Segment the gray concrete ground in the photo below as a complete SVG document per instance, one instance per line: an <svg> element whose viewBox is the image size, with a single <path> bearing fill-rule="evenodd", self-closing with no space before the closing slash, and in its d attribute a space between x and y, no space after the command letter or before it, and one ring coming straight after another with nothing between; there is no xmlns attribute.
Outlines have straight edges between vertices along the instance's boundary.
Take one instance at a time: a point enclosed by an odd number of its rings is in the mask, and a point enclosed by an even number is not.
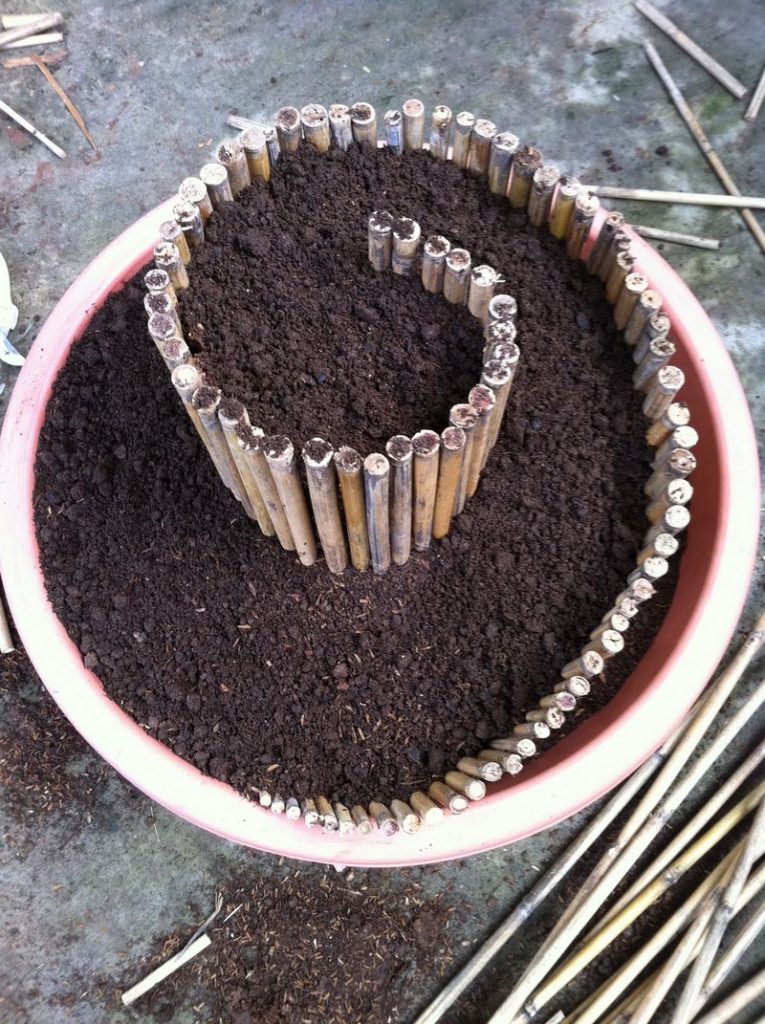
<svg viewBox="0 0 765 1024"><path fill-rule="evenodd" d="M94 155L36 68L1 70L3 98L64 146L70 156L62 163L10 124L0 123L0 245L11 270L15 300L20 308L19 349L27 352L41 323L74 277L118 232L172 191L181 177L196 170L221 136L228 111L268 118L280 104L365 99L383 110L410 95L480 112L537 145L588 181L717 192L717 183L647 65L639 42L653 37L744 193L763 193L765 114L754 127L741 121L742 106L643 20L626 0L518 0L514 3L386 0L377 3L113 2L64 2L68 58L57 73L83 114L101 150ZM119 977L173 927L195 927L189 901L220 887L239 869L275 874L284 869L274 859L235 848L151 805L110 770L101 771L94 756L76 752L67 771L94 790L93 806L34 816L21 830L1 803L4 955L0 959L0 1016L7 1024L70 1021L85 1024L130 1018L127 1013L108 1016L93 991L94 979ZM734 212L621 204L634 221L716 236L724 242L719 254L667 246L663 252L698 294L718 327L742 376L757 424L765 422L763 319L765 259ZM585 819L582 815L546 834L473 860L410 873L434 892L450 888L468 909L462 937L477 935L523 892ZM754 83L761 70L765 15L759 1L670 0L661 4L744 82ZM1 413L17 373L0 364ZM750 729L725 763L736 761L757 733ZM745 622L762 603L762 573L758 571L759 593L751 598ZM15 12L47 6L39 0L9 5ZM174 1019L183 1023L199 1019L190 1005ZM559 904L542 915L542 930L554 920ZM389 886L405 884L407 873L389 874ZM74 1006L61 1005L61 994L77 991ZM39 685L29 680L28 700L39 699ZM609 171L607 149L620 169ZM424 995L427 979L413 979Z"/></svg>

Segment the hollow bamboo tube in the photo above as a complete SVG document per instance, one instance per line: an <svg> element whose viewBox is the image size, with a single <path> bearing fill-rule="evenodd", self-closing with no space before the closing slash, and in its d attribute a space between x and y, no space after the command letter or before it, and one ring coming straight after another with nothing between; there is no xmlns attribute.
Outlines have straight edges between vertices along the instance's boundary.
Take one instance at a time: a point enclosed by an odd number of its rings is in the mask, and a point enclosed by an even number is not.
<svg viewBox="0 0 765 1024"><path fill-rule="evenodd" d="M327 566L332 573L341 574L347 568L348 556L345 534L340 512L337 476L333 459L334 450L328 442L315 436L304 446L302 454L304 461L314 521Z"/></svg>
<svg viewBox="0 0 765 1024"><path fill-rule="evenodd" d="M407 834L415 834L421 828L422 822L419 816L410 805L401 800L395 799L391 801L390 808L401 830Z"/></svg>
<svg viewBox="0 0 765 1024"><path fill-rule="evenodd" d="M493 412L496 404L496 394L490 387L484 384L480 384L473 387L468 395L469 406L476 410L478 417L474 430L466 483L466 497L470 498L474 495L478 487L482 470L486 460L489 447L490 433Z"/></svg>
<svg viewBox="0 0 765 1024"><path fill-rule="evenodd" d="M543 164L543 157L540 151L530 146L525 146L518 149L514 156L511 171L507 194L513 207L519 209L526 209L531 190L533 175Z"/></svg>
<svg viewBox="0 0 765 1024"><path fill-rule="evenodd" d="M429 797L437 804L443 808L447 809L453 813L458 814L466 810L469 804L469 802L465 795L453 789L444 782L439 781L435 781L429 786L428 793Z"/></svg>
<svg viewBox="0 0 765 1024"><path fill-rule="evenodd" d="M448 156L449 141L452 118L452 111L448 106L438 105L433 109L431 121L430 142L430 151L432 156L441 161L446 161Z"/></svg>
<svg viewBox="0 0 765 1024"><path fill-rule="evenodd" d="M292 821L297 821L301 817L301 813L299 801L295 797L291 796L287 798L285 806L285 816Z"/></svg>
<svg viewBox="0 0 765 1024"><path fill-rule="evenodd" d="M528 711L525 715L527 722L542 722L552 730L560 729L565 723L565 714L557 707L542 707Z"/></svg>
<svg viewBox="0 0 765 1024"><path fill-rule="evenodd" d="M566 664L561 671L561 675L565 678L569 678L575 676L582 676L589 679L602 673L604 665L603 659L598 652L590 650L585 650L579 657Z"/></svg>
<svg viewBox="0 0 765 1024"><path fill-rule="evenodd" d="M369 260L375 270L380 272L390 269L393 239L393 216L385 210L376 210L368 217L368 254Z"/></svg>
<svg viewBox="0 0 765 1024"><path fill-rule="evenodd" d="M481 758L461 757L457 764L457 771L462 773L468 776L490 782L494 782L499 780L503 774L501 764L497 761L486 760Z"/></svg>
<svg viewBox="0 0 765 1024"><path fill-rule="evenodd" d="M562 240L567 236L569 225L574 211L575 199L584 188L576 177L569 175L562 175L559 180L557 189L553 197L549 227L550 233L556 238Z"/></svg>
<svg viewBox="0 0 765 1024"><path fill-rule="evenodd" d="M286 106L279 109L275 117L274 122L281 154L298 152L301 140L301 124L300 111L292 106Z"/></svg>
<svg viewBox="0 0 765 1024"><path fill-rule="evenodd" d="M601 202L589 192L583 191L577 194L566 237L566 251L569 259L579 259L583 246L587 238L594 218Z"/></svg>
<svg viewBox="0 0 765 1024"><path fill-rule="evenodd" d="M656 535L652 542L644 547L639 553L637 557L638 564L641 565L649 558L656 557L667 559L673 556L677 551L679 547L679 543L676 537L667 533L661 533Z"/></svg>
<svg viewBox="0 0 765 1024"><path fill-rule="evenodd" d="M565 714L573 712L576 708L577 704L577 700L575 696L567 690L561 690L540 698L539 704L541 708L545 708L556 707Z"/></svg>
<svg viewBox="0 0 765 1024"><path fill-rule="evenodd" d="M520 142L517 136L509 132L497 132L491 139L490 152L488 166L488 179L489 189L494 195L506 196L514 154L517 152Z"/></svg>
<svg viewBox="0 0 765 1024"><path fill-rule="evenodd" d="M386 457L378 453L372 453L364 461L364 480L367 524L372 570L378 574L384 573L389 569L391 558L389 510L389 487L390 465Z"/></svg>
<svg viewBox="0 0 765 1024"><path fill-rule="evenodd" d="M177 336L182 337L182 328L176 304L167 292L163 291L148 291L144 297L143 304L148 318L155 314L161 314L171 318L175 324Z"/></svg>
<svg viewBox="0 0 765 1024"><path fill-rule="evenodd" d="M246 456L238 443L238 429L240 425L249 425L249 418L243 404L226 397L221 403L218 410L218 418L232 459L247 496L250 507L261 531L266 537L275 536L275 529L267 506Z"/></svg>
<svg viewBox="0 0 765 1024"><path fill-rule="evenodd" d="M285 802L283 797L279 794L275 793L272 800L271 809L272 813L279 815L283 814L285 810Z"/></svg>
<svg viewBox="0 0 765 1024"><path fill-rule="evenodd" d="M685 426L690 423L690 410L686 403L678 402L673 402L662 415L651 424L646 433L646 440L649 445L656 447L662 444L672 432L677 428Z"/></svg>
<svg viewBox="0 0 765 1024"><path fill-rule="evenodd" d="M630 252L632 245L632 236L622 228L617 228L611 236L610 240L604 246L595 275L608 286L608 282L618 256L625 252Z"/></svg>
<svg viewBox="0 0 765 1024"><path fill-rule="evenodd" d="M690 522L690 512L685 505L674 504L669 506L660 518L655 521L644 537L644 545L651 544L660 533L668 533L674 536L686 529Z"/></svg>
<svg viewBox="0 0 765 1024"><path fill-rule="evenodd" d="M437 235L432 235L425 242L423 248L421 273L423 288L432 295L442 292L443 288L446 258L451 248L449 240L443 236Z"/></svg>
<svg viewBox="0 0 765 1024"><path fill-rule="evenodd" d="M587 696L591 692L591 687L588 679L583 676L574 675L567 678L562 679L555 683L554 689L556 693L565 692L569 693L577 699Z"/></svg>
<svg viewBox="0 0 765 1024"><path fill-rule="evenodd" d="M488 309L488 324L496 322L514 321L518 308L516 299L511 295L504 293L494 295L490 301Z"/></svg>
<svg viewBox="0 0 765 1024"><path fill-rule="evenodd" d="M411 553L413 522L413 443L406 435L395 435L386 444L386 453L391 466L392 483L391 488L390 521L390 534L391 556L394 563L401 565L408 561Z"/></svg>
<svg viewBox="0 0 765 1024"><path fill-rule="evenodd" d="M691 483L684 478L695 469L696 461L692 454L681 449L675 449L672 453L673 457L677 456L672 471L673 475L667 472L661 471L651 483L650 489L646 484L646 492L652 503L646 511L648 518L655 522L663 513L669 505L687 505L693 496L693 489ZM660 507L654 510L652 505L660 502Z"/></svg>
<svg viewBox="0 0 765 1024"><path fill-rule="evenodd" d="M152 268L144 275L144 280L147 290L150 294L166 294L175 305L177 297L168 273L164 270L157 268Z"/></svg>
<svg viewBox="0 0 765 1024"><path fill-rule="evenodd" d="M624 214L619 211L610 211L603 220L586 261L586 270L593 275L599 274L600 268L605 255L612 243L615 233L622 229L626 220Z"/></svg>
<svg viewBox="0 0 765 1024"><path fill-rule="evenodd" d="M173 244L177 248L184 265L188 265L191 259L191 250L186 236L179 222L175 217L175 206L173 209L174 219L161 222L159 229L159 234L162 242Z"/></svg>
<svg viewBox="0 0 765 1024"><path fill-rule="evenodd" d="M488 172L492 148L492 142L497 133L497 127L493 121L483 118L478 118L475 122L470 140L470 146L466 165L468 172L476 176L486 176Z"/></svg>
<svg viewBox="0 0 765 1024"><path fill-rule="evenodd" d="M355 805L351 810L351 814L356 828L361 835L367 835L371 833L372 827L367 811L362 805Z"/></svg>
<svg viewBox="0 0 765 1024"><path fill-rule="evenodd" d="M433 538L442 539L449 531L460 484L460 478L466 439L464 431L457 427L449 426L442 432L439 470L433 520Z"/></svg>
<svg viewBox="0 0 765 1024"><path fill-rule="evenodd" d="M528 220L531 225L539 227L545 224L548 220L555 188L560 176L558 168L553 165L544 165L535 171L532 180L532 184L527 205Z"/></svg>
<svg viewBox="0 0 765 1024"><path fill-rule="evenodd" d="M484 340L483 359L484 363L492 359L499 359L508 362L514 369L520 355L520 351L515 343L517 332L513 319L493 320L489 317L484 327Z"/></svg>
<svg viewBox="0 0 765 1024"><path fill-rule="evenodd" d="M412 437L413 457L414 461L413 472L413 528L415 550L423 551L428 549L432 537L434 510L438 478L440 441L437 432L430 430L421 430Z"/></svg>
<svg viewBox="0 0 765 1024"><path fill-rule="evenodd" d="M272 170L276 168L280 159L280 150L276 130L274 126L270 125L263 125L262 129L264 133L266 141L266 146L269 159L269 165Z"/></svg>
<svg viewBox="0 0 765 1024"><path fill-rule="evenodd" d="M159 351L166 365L171 372L177 367L186 363L191 359L191 352L184 340L179 337L174 337L158 344Z"/></svg>
<svg viewBox="0 0 765 1024"><path fill-rule="evenodd" d="M329 108L328 114L332 143L339 149L346 152L353 140L350 110L346 104L332 104Z"/></svg>
<svg viewBox="0 0 765 1024"><path fill-rule="evenodd" d="M647 559L628 576L628 581L632 581L639 578L644 578L654 584L668 572L669 566L667 560L656 556Z"/></svg>
<svg viewBox="0 0 765 1024"><path fill-rule="evenodd" d="M413 810L419 817L426 826L432 826L438 824L443 818L443 810L423 792L419 790L414 792L410 795L409 802Z"/></svg>
<svg viewBox="0 0 765 1024"><path fill-rule="evenodd" d="M197 367L190 361L176 368L171 375L171 380L183 403L185 410L206 447L211 457L215 461L213 453L209 447L206 436L202 427L197 413L192 404L192 397L194 393L202 384L202 376Z"/></svg>
<svg viewBox="0 0 765 1024"><path fill-rule="evenodd" d="M676 347L673 341L667 336L660 336L653 339L650 343L642 361L637 366L633 374L633 387L637 390L648 390L652 384L656 374L661 367L666 365L675 354Z"/></svg>
<svg viewBox="0 0 765 1024"><path fill-rule="evenodd" d="M522 758L527 759L535 755L537 751L536 743L532 737L514 735L510 737L494 739L490 741L492 748L516 754Z"/></svg>
<svg viewBox="0 0 765 1024"><path fill-rule="evenodd" d="M520 737L533 739L535 741L548 738L550 735L550 727L544 722L524 722L514 726L513 731L516 736Z"/></svg>
<svg viewBox="0 0 765 1024"><path fill-rule="evenodd" d="M358 102L353 105L350 110L352 125L353 140L359 144L365 143L376 148L377 144L377 132L376 115L374 107L365 102Z"/></svg>
<svg viewBox="0 0 765 1024"><path fill-rule="evenodd" d="M659 311L649 317L637 341L632 354L633 361L637 364L643 360L652 341L658 338L665 338L669 336L671 325L669 318L665 313Z"/></svg>
<svg viewBox="0 0 765 1024"><path fill-rule="evenodd" d="M305 798L301 803L301 809L304 823L308 828L312 828L319 823L319 813L315 801L311 798Z"/></svg>
<svg viewBox="0 0 765 1024"><path fill-rule="evenodd" d="M352 834L356 829L350 810L343 804L339 802L335 802L333 807L338 824L339 833L344 836Z"/></svg>
<svg viewBox="0 0 765 1024"><path fill-rule="evenodd" d="M462 772L453 770L446 772L444 778L445 784L455 791L464 795L470 800L475 801L482 799L486 793L486 787L484 782L480 779L469 776Z"/></svg>
<svg viewBox="0 0 765 1024"><path fill-rule="evenodd" d="M673 427L671 432L666 435L661 444L657 449L652 465L656 467L664 464L669 457L671 452L678 448L686 450L691 450L698 444L699 438L698 432L687 423Z"/></svg>
<svg viewBox="0 0 765 1024"><path fill-rule="evenodd" d="M160 313L153 313L148 320L148 332L152 340L160 350L163 343L177 337L182 337L179 332L176 320L174 317Z"/></svg>
<svg viewBox="0 0 765 1024"><path fill-rule="evenodd" d="M242 131L239 136L239 141L244 151L251 181L260 179L267 183L270 179L271 170L265 131L258 128L249 128Z"/></svg>
<svg viewBox="0 0 765 1024"><path fill-rule="evenodd" d="M491 749L486 749L479 752L478 759L493 762L499 765L504 773L512 775L518 774L523 769L523 761L520 755L509 752Z"/></svg>
<svg viewBox="0 0 765 1024"><path fill-rule="evenodd" d="M606 661L623 650L625 645L625 641L622 633L615 629L609 628L600 632L585 646L584 651L595 651Z"/></svg>
<svg viewBox="0 0 765 1024"><path fill-rule="evenodd" d="M264 452L283 508L288 522L298 557L303 565L313 565L317 556L316 545L307 502L296 464L294 447L286 436L279 435L267 438L264 446Z"/></svg>
<svg viewBox="0 0 765 1024"><path fill-rule="evenodd" d="M387 838L396 834L399 830L399 823L386 805L378 801L371 801L369 805L369 814L375 821L378 829L383 836Z"/></svg>
<svg viewBox="0 0 765 1024"><path fill-rule="evenodd" d="M462 430L465 440L461 462L459 483L455 496L453 515L459 515L463 511L467 495L467 488L472 459L475 429L479 419L479 415L476 409L467 403L461 403L451 407L449 417L451 426Z"/></svg>
<svg viewBox="0 0 765 1024"><path fill-rule="evenodd" d="M467 167L472 132L476 119L472 113L467 111L461 111L454 118L455 132L452 150L452 162L458 167L463 168Z"/></svg>
<svg viewBox="0 0 765 1024"><path fill-rule="evenodd" d="M163 270L167 273L174 291L177 292L189 286L189 278L177 247L171 243L162 242L154 248L154 260L157 268Z"/></svg>
<svg viewBox="0 0 765 1024"><path fill-rule="evenodd" d="M642 409L644 415L653 420L662 415L673 401L675 396L684 384L685 377L682 371L678 367L667 365L658 370L647 393Z"/></svg>
<svg viewBox="0 0 765 1024"><path fill-rule="evenodd" d="M200 170L199 175L206 187L213 209L219 208L223 203L233 201L234 197L226 168L218 162L206 163Z"/></svg>
<svg viewBox="0 0 765 1024"><path fill-rule="evenodd" d="M173 205L173 215L182 231L190 252L198 250L204 243L205 234L203 222L198 207L192 203L183 201Z"/></svg>
<svg viewBox="0 0 765 1024"><path fill-rule="evenodd" d="M217 411L222 395L220 389L207 386L202 381L190 397L191 404L196 412L200 433L213 462L226 486L239 498L243 490L241 482L234 474L234 467L229 455L217 416ZM191 364L187 363L173 371L174 376Z"/></svg>
<svg viewBox="0 0 765 1024"><path fill-rule="evenodd" d="M472 262L470 254L467 250L459 248L452 248L446 256L443 285L443 294L445 299L454 304L464 304L467 298L469 281Z"/></svg>
<svg viewBox="0 0 765 1024"><path fill-rule="evenodd" d="M609 303L615 304L627 277L634 272L636 257L628 249L619 253L614 261L606 281L606 298Z"/></svg>
<svg viewBox="0 0 765 1024"><path fill-rule="evenodd" d="M190 176L182 181L178 191L179 196L183 201L191 203L197 207L203 224L208 220L213 211L212 203L206 186L200 177Z"/></svg>
<svg viewBox="0 0 765 1024"><path fill-rule="evenodd" d="M744 120L751 123L757 119L765 98L765 69L763 69L759 79L743 117Z"/></svg>
<svg viewBox="0 0 765 1024"><path fill-rule="evenodd" d="M354 568L360 571L368 569L370 562L370 552L367 528L362 458L354 449L344 446L339 449L334 456L342 500L351 559Z"/></svg>
<svg viewBox="0 0 765 1024"><path fill-rule="evenodd" d="M418 99L412 98L405 101L403 105L403 147L405 152L414 152L422 150L424 139L425 109L423 103Z"/></svg>
<svg viewBox="0 0 765 1024"><path fill-rule="evenodd" d="M488 314L488 306L495 289L502 279L495 269L487 265L476 265L471 271L469 279L467 304L470 313L484 324Z"/></svg>
<svg viewBox="0 0 765 1024"><path fill-rule="evenodd" d="M396 154L400 154L404 152L403 131L403 117L400 109L390 109L383 115L383 122L387 149Z"/></svg>
<svg viewBox="0 0 765 1024"><path fill-rule="evenodd" d="M392 229L392 243L391 266L393 273L405 276L413 276L416 267L417 252L421 236L421 229L417 222L407 217L394 218Z"/></svg>
<svg viewBox="0 0 765 1024"><path fill-rule="evenodd" d="M316 805L319 816L320 823L326 832L332 832L337 831L339 823L332 804L325 796L319 796L316 800Z"/></svg>
<svg viewBox="0 0 765 1024"><path fill-rule="evenodd" d="M481 383L489 387L494 391L496 399L489 427L489 438L486 456L496 444L502 424L514 376L515 367L510 363L495 359L490 359L484 364L481 377Z"/></svg>
<svg viewBox="0 0 765 1024"><path fill-rule="evenodd" d="M303 133L306 143L313 147L318 153L325 153L330 149L331 135L328 113L325 107L316 103L310 103L302 107L301 114L301 121Z"/></svg>
<svg viewBox="0 0 765 1024"><path fill-rule="evenodd" d="M645 276L631 271L625 278L621 289L617 296L613 312L614 321L618 330L623 330L626 326L641 294L648 289L648 281Z"/></svg>
<svg viewBox="0 0 765 1024"><path fill-rule="evenodd" d="M226 168L233 196L236 198L251 182L247 159L243 146L238 139L228 139L219 145L215 153L217 161Z"/></svg>
<svg viewBox="0 0 765 1024"><path fill-rule="evenodd" d="M606 631L613 630L623 634L629 629L630 619L621 613L612 611L605 616L601 623L590 634L590 639L595 639L599 637ZM675 538L670 538L673 542Z"/></svg>
<svg viewBox="0 0 765 1024"><path fill-rule="evenodd" d="M661 295L653 289L646 289L640 293L624 329L624 341L631 346L636 345L650 317L661 311Z"/></svg>
<svg viewBox="0 0 765 1024"><path fill-rule="evenodd" d="M266 508L277 537L284 550L295 551L295 544L285 512L264 453L264 433L260 428L256 428L247 423L240 423L236 430L236 444L247 467L249 475L253 477Z"/></svg>

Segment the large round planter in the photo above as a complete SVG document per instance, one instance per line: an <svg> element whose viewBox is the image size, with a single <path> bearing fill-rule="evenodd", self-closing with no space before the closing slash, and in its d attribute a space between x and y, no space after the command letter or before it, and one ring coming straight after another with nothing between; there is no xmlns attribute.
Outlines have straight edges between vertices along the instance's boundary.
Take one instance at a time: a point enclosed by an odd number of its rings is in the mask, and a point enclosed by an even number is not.
<svg viewBox="0 0 765 1024"><path fill-rule="evenodd" d="M82 736L127 779L151 798L183 818L232 841L293 858L346 865L394 867L468 856L521 839L568 817L606 793L640 764L679 724L718 663L735 628L747 590L756 546L759 502L759 474L753 430L742 388L721 340L698 302L664 260L640 239L635 239L639 266L662 295L678 344L678 363L686 373L685 397L700 435L692 521L674 600L663 626L643 659L612 702L528 767L516 782L508 779L462 816L447 816L440 826L412 836L347 838L312 830L255 806L228 786L205 776L148 735L106 695L98 678L83 666L82 657L47 602L33 520L34 465L39 436L53 382L93 312L149 259L158 223L168 215L166 203L137 222L106 248L74 282L42 328L15 386L0 440L0 565L11 612L33 664L55 701Z"/></svg>

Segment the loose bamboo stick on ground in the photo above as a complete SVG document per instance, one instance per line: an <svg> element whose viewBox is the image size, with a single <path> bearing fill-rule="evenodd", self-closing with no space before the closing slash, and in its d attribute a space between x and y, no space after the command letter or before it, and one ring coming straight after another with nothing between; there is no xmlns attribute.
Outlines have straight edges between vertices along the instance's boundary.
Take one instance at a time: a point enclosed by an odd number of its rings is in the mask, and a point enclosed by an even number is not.
<svg viewBox="0 0 765 1024"><path fill-rule="evenodd" d="M647 0L634 0L634 6L649 20L664 33L731 93L737 99L741 99L748 91L747 87L737 79L687 35L670 19Z"/></svg>
<svg viewBox="0 0 765 1024"><path fill-rule="evenodd" d="M389 487L390 465L386 457L378 453L373 453L364 460L364 479L367 527L372 568L375 573L380 574L387 572L390 566L391 557L389 507Z"/></svg>
<svg viewBox="0 0 765 1024"><path fill-rule="evenodd" d="M297 554L302 564L307 566L315 563L317 555L316 545L307 502L297 468L294 447L286 436L278 435L267 439L264 448L264 452L289 525Z"/></svg>
<svg viewBox="0 0 765 1024"><path fill-rule="evenodd" d="M424 139L425 109L423 103L419 99L413 98L405 101L402 108L403 116L403 149L407 152L416 152L422 150Z"/></svg>
<svg viewBox="0 0 765 1024"><path fill-rule="evenodd" d="M520 144L518 137L509 132L499 132L492 137L488 169L488 182L490 191L496 195L506 196L513 158Z"/></svg>
<svg viewBox="0 0 765 1024"><path fill-rule="evenodd" d="M456 499L459 490L461 469L466 441L465 431L451 425L443 431L441 437L441 449L433 521L433 537L440 540L449 532Z"/></svg>
<svg viewBox="0 0 765 1024"><path fill-rule="evenodd" d="M708 976L695 1009L697 1014L738 963L743 955L765 929L765 900L763 900L743 927L724 954L716 961Z"/></svg>
<svg viewBox="0 0 765 1024"><path fill-rule="evenodd" d="M174 956L162 964L148 975L140 982L123 993L121 999L123 1005L129 1006L139 998L192 959L210 945L212 941L207 933L204 933Z"/></svg>
<svg viewBox="0 0 765 1024"><path fill-rule="evenodd" d="M334 452L332 446L326 441L315 436L305 444L302 455L305 464L308 485L314 520L322 549L329 570L336 574L342 574L347 567L348 555L338 496L338 483L333 458Z"/></svg>
<svg viewBox="0 0 765 1024"><path fill-rule="evenodd" d="M4 49L17 42L42 33L49 29L58 27L63 24L63 17L61 13L56 12L51 14L43 14L31 21L21 24L17 24L13 27L0 32L0 49Z"/></svg>
<svg viewBox="0 0 765 1024"><path fill-rule="evenodd" d="M362 457L354 449L344 446L339 449L334 458L342 499L350 552L351 562L358 571L365 571L370 565L370 552L367 528Z"/></svg>
<svg viewBox="0 0 765 1024"><path fill-rule="evenodd" d="M643 787L664 761L671 746L669 741L625 782L599 811L565 851L557 858L505 920L416 1020L413 1024L436 1024L457 999L482 972L486 966L536 910Z"/></svg>
<svg viewBox="0 0 765 1024"><path fill-rule="evenodd" d="M66 158L66 152L49 138L37 129L34 125L3 101L0 99L0 110L4 113L61 159Z"/></svg>
<svg viewBox="0 0 765 1024"><path fill-rule="evenodd" d="M736 192L728 195L715 193L699 193L646 189L639 189L617 186L609 186L587 185L587 189L600 198L623 199L685 205L696 205L740 209L744 208L765 210L765 197L743 196Z"/></svg>
<svg viewBox="0 0 765 1024"><path fill-rule="evenodd" d="M81 114L67 93L46 65L47 61L34 53L29 59L36 65L48 83L62 102L77 126L93 150L98 153L98 148Z"/></svg>
<svg viewBox="0 0 765 1024"><path fill-rule="evenodd" d="M648 59L665 87L676 108L708 162L729 194L735 196L741 196L738 189L719 156L711 144L656 50L648 41L644 46ZM749 209L745 208L740 210L740 215L755 238L762 251L765 253L765 232Z"/></svg>
<svg viewBox="0 0 765 1024"><path fill-rule="evenodd" d="M437 159L441 161L447 160L448 154L450 131L452 119L452 112L450 108L444 105L439 105L433 108L430 137L430 153Z"/></svg>
<svg viewBox="0 0 765 1024"><path fill-rule="evenodd" d="M431 543L439 464L440 439L436 431L424 430L414 435L412 439L414 461L413 478L414 503L413 520L414 544L416 550L421 551L427 550Z"/></svg>
<svg viewBox="0 0 765 1024"><path fill-rule="evenodd" d="M633 229L642 237L654 240L662 241L710 250L718 250L721 244L719 239L710 238L687 233L654 228L646 225L633 225Z"/></svg>
<svg viewBox="0 0 765 1024"><path fill-rule="evenodd" d="M710 1011L702 1016L696 1019L696 1024L727 1024L735 1018L737 1014L751 1006L765 991L765 967L756 974ZM759 1024L761 1024L763 1018L759 1017Z"/></svg>
<svg viewBox="0 0 765 1024"><path fill-rule="evenodd" d="M763 69L760 78L754 91L751 97L750 102L743 117L744 121L754 122L759 114L760 110L765 99L765 69Z"/></svg>
<svg viewBox="0 0 765 1024"><path fill-rule="evenodd" d="M392 469L390 517L390 535L391 557L395 564L402 565L408 561L411 553L413 522L412 512L413 502L413 443L406 435L395 435L386 444L386 453Z"/></svg>
<svg viewBox="0 0 765 1024"><path fill-rule="evenodd" d="M265 504L272 524L281 545L285 550L295 551L295 544L286 515L269 467L264 451L265 436L263 430L242 422L236 429L236 443L241 453L249 472L253 476L259 492Z"/></svg>

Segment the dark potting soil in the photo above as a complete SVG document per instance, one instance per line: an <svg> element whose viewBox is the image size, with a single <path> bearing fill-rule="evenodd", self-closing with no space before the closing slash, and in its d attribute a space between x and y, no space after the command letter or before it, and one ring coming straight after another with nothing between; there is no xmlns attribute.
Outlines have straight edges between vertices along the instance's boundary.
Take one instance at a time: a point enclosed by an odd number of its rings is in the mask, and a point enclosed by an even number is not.
<svg viewBox="0 0 765 1024"><path fill-rule="evenodd" d="M366 260L365 222L369 210L385 207L449 238L500 270L519 305L521 364L502 433L482 483L448 538L381 577L354 572L332 577L321 561L309 569L261 535L217 479L147 336L138 278L108 300L74 348L54 387L37 459L36 514L42 561L52 605L107 690L145 729L202 770L233 785L362 802L407 794L513 725L551 686L625 583L645 528L642 483L649 472L643 420L631 384L632 362L613 327L601 285L568 261L558 245L453 166L419 155L375 154L354 149L325 159L306 151L212 217L181 306L186 334L205 347L200 359L229 396L245 401L254 423L303 443L314 434L370 451L394 434L444 426L450 405L464 400L480 369L480 332L468 313L424 292L417 282L373 273ZM600 706L616 691L649 645L670 600L673 585L667 580L630 629L626 652L613 660L578 715Z"/></svg>

